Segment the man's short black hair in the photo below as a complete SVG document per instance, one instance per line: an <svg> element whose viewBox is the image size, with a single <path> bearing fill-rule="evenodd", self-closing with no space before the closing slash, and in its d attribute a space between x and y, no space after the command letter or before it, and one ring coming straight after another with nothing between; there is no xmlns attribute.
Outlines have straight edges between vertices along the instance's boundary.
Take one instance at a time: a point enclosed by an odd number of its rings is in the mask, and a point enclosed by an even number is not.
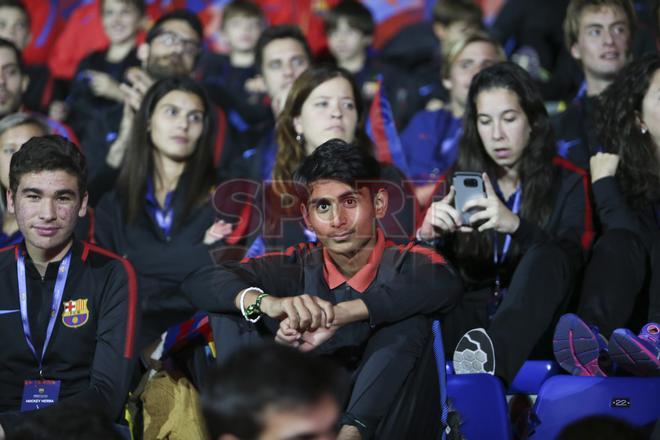
<svg viewBox="0 0 660 440"><path fill-rule="evenodd" d="M264 410L271 408L279 410L296 409L314 405L327 396L335 399L339 408L346 396L348 383L345 376L331 361L305 353L289 347L273 343L244 347L237 351L218 367L211 370L201 395L202 409L211 438L217 438L222 434L232 434L242 439L257 439L262 429Z"/></svg>
<svg viewBox="0 0 660 440"><path fill-rule="evenodd" d="M204 36L201 22L198 16L194 13L187 9L177 9L161 16L148 31L146 38L146 42L149 43L161 33L162 24L168 21L177 20L185 21L194 31L198 36L201 45Z"/></svg>
<svg viewBox="0 0 660 440"><path fill-rule="evenodd" d="M268 27L262 32L255 47L255 66L258 72L262 73L263 52L265 47L273 41L275 40L291 38L299 42L302 46L311 64L312 60L312 54L307 40L298 26L290 25L278 25Z"/></svg>
<svg viewBox="0 0 660 440"><path fill-rule="evenodd" d="M12 42L3 38L0 38L0 48L7 48L14 53L15 57L17 61L17 63L22 75L25 71L24 66L22 58L21 52L16 45Z"/></svg>
<svg viewBox="0 0 660 440"><path fill-rule="evenodd" d="M335 31L339 25L339 21L343 18L347 20L349 27L359 30L364 36L373 36L375 25L372 13L364 4L356 0L343 0L329 11L324 20L325 32L329 34Z"/></svg>
<svg viewBox="0 0 660 440"><path fill-rule="evenodd" d="M303 161L294 174L293 179L297 188L310 190L313 183L317 181L326 179L340 181L352 187L361 182L367 183L377 181L380 177L380 165L376 159L362 149L338 139L330 139L314 150L314 152Z"/></svg>
<svg viewBox="0 0 660 440"><path fill-rule="evenodd" d="M31 138L12 156L10 165L9 182L12 193L16 194L21 177L25 174L46 171L55 171L62 170L76 177L78 181L79 194L81 199L87 190L87 166L85 158L76 145L64 137L57 135L46 135Z"/></svg>

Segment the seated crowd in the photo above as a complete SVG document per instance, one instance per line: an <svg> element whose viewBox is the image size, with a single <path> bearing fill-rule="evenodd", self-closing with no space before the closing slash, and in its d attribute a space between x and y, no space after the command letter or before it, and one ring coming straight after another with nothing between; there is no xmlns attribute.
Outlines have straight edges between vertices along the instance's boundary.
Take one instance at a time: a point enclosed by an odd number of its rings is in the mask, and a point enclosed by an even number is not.
<svg viewBox="0 0 660 440"><path fill-rule="evenodd" d="M512 48L500 19L487 30L479 7L471 0L438 0L426 33L435 48L410 64L373 47L375 23L369 8L355 0L334 1L324 17L328 53L314 54L304 34L293 24L267 26L267 17L254 1L234 0L225 5L221 27L229 53L218 55L204 49L204 28L197 15L186 8L166 12L145 29L147 9L145 0L98 0L108 47L83 58L70 81L58 80L57 94L43 85L50 81L46 66L26 66L21 53L30 38L28 9L18 0L0 0L0 173L2 224L0 247L0 328L7 341L0 351L0 438L123 438L174 438L193 423L199 439L440 439L443 434L442 386L433 346L440 342L456 373L489 373L508 388L527 359L555 359L568 373L581 376L660 376L660 54L639 43L638 18L631 0L569 0L557 27L563 27L565 47L556 50L554 68L542 49ZM90 427L56 423L90 410ZM578 70L581 86L576 96L570 68L560 71L564 61ZM660 17L658 5L653 9L656 31ZM442 337L431 331L438 320Z"/></svg>

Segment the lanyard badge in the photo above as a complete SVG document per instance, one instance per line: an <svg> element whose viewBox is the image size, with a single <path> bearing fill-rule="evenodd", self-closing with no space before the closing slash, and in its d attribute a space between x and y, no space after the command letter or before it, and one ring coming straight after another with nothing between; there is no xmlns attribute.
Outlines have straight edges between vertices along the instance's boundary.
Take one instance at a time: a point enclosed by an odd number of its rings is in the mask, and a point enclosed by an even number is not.
<svg viewBox="0 0 660 440"><path fill-rule="evenodd" d="M496 271L495 285L494 287L493 296L489 304L488 311L489 320L491 320L500 303L507 289L501 286L501 280L499 272L499 269L507 257L511 244L512 238L510 234L506 234L501 254L500 253L498 248L497 239L493 240L494 248L493 258ZM520 186L514 194L512 213L517 215L521 209L522 189Z"/></svg>
<svg viewBox="0 0 660 440"><path fill-rule="evenodd" d="M21 411L28 411L47 406L56 402L58 397L60 386L60 381L52 380L44 380L43 373L43 359L53 332L68 275L71 259L71 252L70 250L60 264L53 293L51 309L46 335L41 353L37 353L32 340L31 330L29 325L27 305L27 290L25 260L23 253L19 254L17 261L18 289L21 318L23 329L27 344L38 363L40 380L31 380L25 381Z"/></svg>

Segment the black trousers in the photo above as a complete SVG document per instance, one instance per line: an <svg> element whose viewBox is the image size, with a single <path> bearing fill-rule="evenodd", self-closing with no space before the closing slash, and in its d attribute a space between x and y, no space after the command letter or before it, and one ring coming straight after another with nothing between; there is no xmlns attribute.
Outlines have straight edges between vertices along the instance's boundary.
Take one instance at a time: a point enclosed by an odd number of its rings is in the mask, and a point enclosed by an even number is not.
<svg viewBox="0 0 660 440"><path fill-rule="evenodd" d="M549 351L551 347L550 340L551 332L558 318L567 308L579 268L571 267L568 256L559 245L551 243L543 243L531 247L524 255L516 268L507 291L489 324L488 319L488 305L493 294L493 288L487 288L466 292L460 304L444 319L443 326L446 353L451 356L461 336L470 329L481 327L486 329L493 342L495 353L495 374L509 385L522 365L538 344L547 345Z"/></svg>
<svg viewBox="0 0 660 440"><path fill-rule="evenodd" d="M643 243L638 236L627 230L613 229L604 233L594 245L591 258L585 271L578 313L589 324L597 325L601 333L608 338L615 328L626 327L636 331L647 321L660 322L660 240L656 239L650 243Z"/></svg>
<svg viewBox="0 0 660 440"><path fill-rule="evenodd" d="M436 439L440 432L440 406L438 378L432 347L431 321L426 316L414 316L398 322L377 327L368 337L365 344L360 343L362 352L358 362L349 368L352 384L351 391L341 423L358 427L364 439L374 438L383 439L415 438ZM248 323L241 317L225 315L212 315L211 322L216 342L218 362L222 362L241 346L260 343L265 340L272 340L272 333L277 327L274 320L262 319L257 327ZM333 359L342 365L347 366L340 354L326 353L322 356Z"/></svg>

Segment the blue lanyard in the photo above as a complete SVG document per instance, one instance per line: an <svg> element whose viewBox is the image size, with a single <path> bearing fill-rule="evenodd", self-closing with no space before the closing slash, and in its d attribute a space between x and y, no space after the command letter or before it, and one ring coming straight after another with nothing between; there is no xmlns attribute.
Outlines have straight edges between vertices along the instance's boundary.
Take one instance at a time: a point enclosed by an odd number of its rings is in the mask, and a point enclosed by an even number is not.
<svg viewBox="0 0 660 440"><path fill-rule="evenodd" d="M506 234L504 244L500 258L497 244L497 240L494 240L494 262L495 266L497 266L505 261L507 255L510 247L512 238L510 234ZM512 213L517 215L520 211L522 194L522 189L523 188L519 187L514 194L514 200L512 209ZM499 285L499 275L497 282Z"/></svg>
<svg viewBox="0 0 660 440"><path fill-rule="evenodd" d="M149 178L147 181L147 191L146 196L147 202L147 208L165 236L170 236L173 219L174 210L173 209L173 199L174 191L167 193L164 202L164 206L161 208L156 198L153 184Z"/></svg>
<svg viewBox="0 0 660 440"><path fill-rule="evenodd" d="M38 357L32 341L31 333L28 319L27 304L27 297L26 276L24 256L20 253L17 262L17 269L20 309L23 329L27 343L31 351L37 360L39 365L39 374L43 377L42 371L43 367L43 359L52 334L57 317L63 294L64 289L68 275L71 258L71 250L69 250L59 267L53 294L51 312L47 329L46 337L44 341L41 356Z"/></svg>

